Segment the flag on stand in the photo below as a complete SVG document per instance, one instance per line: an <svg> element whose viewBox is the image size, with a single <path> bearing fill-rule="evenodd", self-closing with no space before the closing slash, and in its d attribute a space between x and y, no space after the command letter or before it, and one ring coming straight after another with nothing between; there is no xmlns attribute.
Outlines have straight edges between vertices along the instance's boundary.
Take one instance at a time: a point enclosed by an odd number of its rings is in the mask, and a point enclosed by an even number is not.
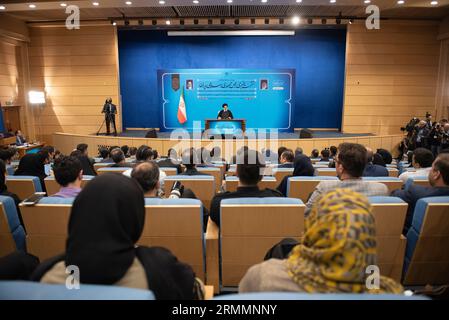
<svg viewBox="0 0 449 320"><path fill-rule="evenodd" d="M182 89L179 102L178 107L177 117L180 124L184 124L187 120L186 106L185 103L184 94L184 90L182 87Z"/></svg>

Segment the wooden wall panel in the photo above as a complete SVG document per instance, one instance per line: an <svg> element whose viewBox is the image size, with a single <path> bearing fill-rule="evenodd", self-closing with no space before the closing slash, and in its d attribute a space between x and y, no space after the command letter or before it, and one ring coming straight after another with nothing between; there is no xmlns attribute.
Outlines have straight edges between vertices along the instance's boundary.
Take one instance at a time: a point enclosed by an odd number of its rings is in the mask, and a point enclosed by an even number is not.
<svg viewBox="0 0 449 320"><path fill-rule="evenodd" d="M102 107L106 98L110 96L118 107L119 116L115 119L119 131L121 127L121 111L119 94L117 39L114 27L110 26L98 26L92 27L86 26L78 30L68 30L62 27L47 28L43 27L30 27L30 34L31 41L29 47L30 81L32 88L46 91L47 105L36 113L36 131L41 140L52 143L52 136L54 132L68 132L76 134L89 134L96 133L103 121L101 113ZM96 146L92 152L96 153Z"/></svg>
<svg viewBox="0 0 449 320"><path fill-rule="evenodd" d="M396 21L381 21L381 30L366 30L364 23L348 25L346 67L345 98L343 120L343 131L350 133L371 133L387 135L400 133L400 128L414 116L423 117L427 111L435 115L436 105L435 101L439 68L439 62L440 44L438 38L438 22Z"/></svg>
<svg viewBox="0 0 449 320"><path fill-rule="evenodd" d="M22 82L22 65L20 51L20 46L3 38L0 38L0 103L5 106L7 101L11 101L16 105L22 105L24 95Z"/></svg>

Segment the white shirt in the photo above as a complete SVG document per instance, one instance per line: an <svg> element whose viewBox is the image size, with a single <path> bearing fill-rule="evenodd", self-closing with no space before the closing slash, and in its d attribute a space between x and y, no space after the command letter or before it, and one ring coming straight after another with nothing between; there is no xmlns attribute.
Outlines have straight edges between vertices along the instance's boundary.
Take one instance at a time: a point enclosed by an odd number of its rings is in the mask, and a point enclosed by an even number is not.
<svg viewBox="0 0 449 320"><path fill-rule="evenodd" d="M415 170L417 171L407 171L402 173L399 177L402 181L405 184L408 179L412 177L425 176L427 177L431 169L431 167L427 167L429 168L420 168Z"/></svg>

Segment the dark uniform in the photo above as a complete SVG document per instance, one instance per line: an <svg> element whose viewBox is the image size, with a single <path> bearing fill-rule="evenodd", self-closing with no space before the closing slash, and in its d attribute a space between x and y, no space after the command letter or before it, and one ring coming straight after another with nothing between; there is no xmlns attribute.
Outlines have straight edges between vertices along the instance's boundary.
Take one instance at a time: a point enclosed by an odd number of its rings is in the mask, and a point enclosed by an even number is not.
<svg viewBox="0 0 449 320"><path fill-rule="evenodd" d="M217 118L220 118L225 120L229 119L233 119L233 115L231 111L229 110L221 110L218 115Z"/></svg>
<svg viewBox="0 0 449 320"><path fill-rule="evenodd" d="M115 105L110 102L108 102L104 105L102 113L105 113L105 118L107 131L107 135L111 134L110 133L110 126L111 122L112 122L114 130L114 135L118 135L117 134L115 119L115 114L117 113L117 109Z"/></svg>

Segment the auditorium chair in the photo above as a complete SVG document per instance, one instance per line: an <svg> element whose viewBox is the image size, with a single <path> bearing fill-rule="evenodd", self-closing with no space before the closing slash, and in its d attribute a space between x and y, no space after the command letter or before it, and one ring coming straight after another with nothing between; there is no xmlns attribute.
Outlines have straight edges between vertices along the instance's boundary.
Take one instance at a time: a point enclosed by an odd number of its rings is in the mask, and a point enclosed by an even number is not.
<svg viewBox="0 0 449 320"><path fill-rule="evenodd" d="M111 173L124 174L122 173L128 170L132 168L130 167L104 167L102 168L98 168L96 171L98 175L101 175L107 173Z"/></svg>
<svg viewBox="0 0 449 320"><path fill-rule="evenodd" d="M258 184L259 189L267 189L265 188L272 189L276 189L278 183L275 177L266 176L262 178L262 179ZM237 190L239 180L238 177L234 176L228 176L230 177L226 177L225 181L226 187L226 191L228 191L233 192Z"/></svg>
<svg viewBox="0 0 449 320"><path fill-rule="evenodd" d="M363 180L366 181L381 183L387 186L388 190L389 194L390 193L394 190L401 189L402 187L403 181L396 177L363 177Z"/></svg>
<svg viewBox="0 0 449 320"><path fill-rule="evenodd" d="M303 201L303 202L307 202L310 195L314 191L316 187L321 181L332 180L338 180L337 176L298 176L294 177L289 177L287 184L287 196L291 198L297 198Z"/></svg>
<svg viewBox="0 0 449 320"><path fill-rule="evenodd" d="M334 168L316 168L316 175L319 176L328 176L335 177L337 176L336 169Z"/></svg>
<svg viewBox="0 0 449 320"><path fill-rule="evenodd" d="M418 201L414 210L412 224L406 235L407 239L407 243L403 273L403 284L409 286L440 285L447 285L449 281L449 197L433 197L423 198Z"/></svg>
<svg viewBox="0 0 449 320"><path fill-rule="evenodd" d="M26 244L25 240L26 236L23 227L20 223L18 214L14 200L10 197L4 196L0 196L0 258L17 250L22 251L26 251Z"/></svg>
<svg viewBox="0 0 449 320"><path fill-rule="evenodd" d="M388 172L390 177L398 177L399 175L399 170L395 168L391 168L387 167Z"/></svg>
<svg viewBox="0 0 449 320"><path fill-rule="evenodd" d="M201 201L193 199L171 199L145 198L145 209L146 215L144 229L138 244L144 246L158 246L168 248L179 260L191 265L197 276L205 281L206 256L204 235L203 228L203 209Z"/></svg>
<svg viewBox="0 0 449 320"><path fill-rule="evenodd" d="M291 176L293 173L294 168L273 168L273 172L274 176L279 183L287 176Z"/></svg>
<svg viewBox="0 0 449 320"><path fill-rule="evenodd" d="M50 176L46 178L45 178L44 182L46 187L47 193L50 196L55 194L60 191L61 186L56 181L54 176ZM92 176L84 175L81 184L81 188L83 188L88 182L94 178L96 176Z"/></svg>
<svg viewBox="0 0 449 320"><path fill-rule="evenodd" d="M11 165L6 165L6 174L12 176L14 175L16 169L17 168Z"/></svg>
<svg viewBox="0 0 449 320"><path fill-rule="evenodd" d="M6 184L8 191L14 193L22 200L26 199L32 195L37 192L41 192L43 191L41 183L38 177L30 176L6 176Z"/></svg>
<svg viewBox="0 0 449 320"><path fill-rule="evenodd" d="M174 175L172 176L167 176L164 182L164 190L166 197L168 197L173 186L176 181L180 181L184 187L192 190L198 199L202 201L203 204L206 208L210 208L211 201L215 193L216 188L215 185L215 180L214 176L208 175L187 176L185 175Z"/></svg>
<svg viewBox="0 0 449 320"><path fill-rule="evenodd" d="M299 240L302 235L304 227L304 214L305 206L301 200L288 198L239 198L221 200L220 218L221 224L219 231L220 288L236 288L250 266L262 262L267 251L274 245L285 238L293 238Z"/></svg>
<svg viewBox="0 0 449 320"><path fill-rule="evenodd" d="M425 187L429 187L431 186L429 181L428 176L414 176L416 177L412 177L408 178L405 184L404 188L407 189L412 185L419 185Z"/></svg>
<svg viewBox="0 0 449 320"><path fill-rule="evenodd" d="M166 176L177 175L177 168L173 167L160 167L158 168L166 174Z"/></svg>
<svg viewBox="0 0 449 320"><path fill-rule="evenodd" d="M214 298L214 300L254 300L258 301L269 300L314 300L318 301L323 300L357 300L361 301L368 300L430 300L430 298L423 296L407 296L403 294L372 294L364 293L366 294L330 293L306 293L284 292L258 292L254 293L250 293L232 294L222 295Z"/></svg>
<svg viewBox="0 0 449 320"><path fill-rule="evenodd" d="M408 204L399 198L395 197L387 197L377 196L368 198L372 206L372 212L375 220L377 247L378 265L382 275L390 277L399 282L401 281L402 268L403 268L406 243L406 239L402 234Z"/></svg>
<svg viewBox="0 0 449 320"><path fill-rule="evenodd" d="M27 232L27 238L26 240L28 252L36 256L42 261L64 252L65 248L68 229L68 222L74 198L66 198L46 197L41 199L38 203L32 206L27 206L22 203L20 206L22 216Z"/></svg>
<svg viewBox="0 0 449 320"><path fill-rule="evenodd" d="M219 192L221 184L222 184L222 177L223 177L221 168L219 167L197 167L197 170L200 172L213 176L215 180L215 192Z"/></svg>
<svg viewBox="0 0 449 320"><path fill-rule="evenodd" d="M79 289L75 289L69 290L65 284L58 285L41 283L28 281L0 281L0 300L155 300L155 297L151 290L146 290L131 288L109 285L104 285L80 284Z"/></svg>
<svg viewBox="0 0 449 320"><path fill-rule="evenodd" d="M111 167L114 163L96 163L92 166L94 166L94 170L98 173L98 169L107 167Z"/></svg>

